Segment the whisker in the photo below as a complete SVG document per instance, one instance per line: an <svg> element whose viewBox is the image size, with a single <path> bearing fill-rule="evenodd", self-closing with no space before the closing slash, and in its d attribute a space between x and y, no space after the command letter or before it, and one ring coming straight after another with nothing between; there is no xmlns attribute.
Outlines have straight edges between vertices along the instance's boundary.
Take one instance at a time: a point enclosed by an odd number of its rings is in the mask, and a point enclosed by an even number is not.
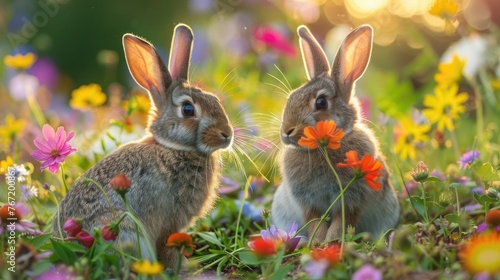
<svg viewBox="0 0 500 280"><path fill-rule="evenodd" d="M279 90L277 93L281 96L284 97L288 97L288 91L287 91L279 86L271 83L265 82L267 83L263 83L265 84L273 87Z"/></svg>
<svg viewBox="0 0 500 280"><path fill-rule="evenodd" d="M292 89L288 87L287 84L286 84L277 77L269 73L267 73L267 75L273 78L277 81L284 87L284 91L286 92L290 92L291 90Z"/></svg>
<svg viewBox="0 0 500 280"><path fill-rule="evenodd" d="M277 64L274 64L274 67L279 71L286 82L288 86L287 89L290 91L292 91L292 88L289 82L284 74L278 66Z"/></svg>
<svg viewBox="0 0 500 280"><path fill-rule="evenodd" d="M225 87L237 76L235 75L233 75L231 79L228 81L226 85L224 85L225 80L226 82L227 77L229 77L237 68L238 67L234 67L230 72L226 74L226 75L221 82L219 86L220 91L223 92L224 92Z"/></svg>

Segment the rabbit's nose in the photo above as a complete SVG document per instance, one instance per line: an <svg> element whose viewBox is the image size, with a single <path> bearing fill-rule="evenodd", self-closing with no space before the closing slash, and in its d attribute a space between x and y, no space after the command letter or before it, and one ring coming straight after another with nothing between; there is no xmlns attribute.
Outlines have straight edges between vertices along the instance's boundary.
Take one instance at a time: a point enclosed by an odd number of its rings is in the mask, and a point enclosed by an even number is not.
<svg viewBox="0 0 500 280"><path fill-rule="evenodd" d="M229 139L231 136L231 134L224 132L221 131L220 134L221 138L225 140Z"/></svg>

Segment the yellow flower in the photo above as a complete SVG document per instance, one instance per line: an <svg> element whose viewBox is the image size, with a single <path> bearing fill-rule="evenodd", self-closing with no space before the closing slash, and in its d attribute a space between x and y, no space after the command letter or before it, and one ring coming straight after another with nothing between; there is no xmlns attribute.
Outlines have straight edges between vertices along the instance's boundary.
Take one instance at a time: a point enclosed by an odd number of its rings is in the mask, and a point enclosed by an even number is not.
<svg viewBox="0 0 500 280"><path fill-rule="evenodd" d="M475 274L485 272L492 274L499 273L500 271L500 233L493 231L488 231L473 237L470 241L459 253L460 258L463 260L463 265L470 273Z"/></svg>
<svg viewBox="0 0 500 280"><path fill-rule="evenodd" d="M24 55L20 54L13 55L15 56L8 55L4 57L4 64L8 67L14 68L20 70L24 70L30 68L32 65L36 60L36 55L32 53L28 53Z"/></svg>
<svg viewBox="0 0 500 280"><path fill-rule="evenodd" d="M424 124L419 125L414 122L410 117L405 117L399 120L399 125L395 129L396 138L395 151L404 160L409 157L411 159L415 159L416 155L416 149L418 145L426 142L429 140L429 136L426 134L430 129L430 125Z"/></svg>
<svg viewBox="0 0 500 280"><path fill-rule="evenodd" d="M3 175L7 173L9 167L14 165L14 163L11 157L9 156L7 156L6 159L1 161L0 164L0 175Z"/></svg>
<svg viewBox="0 0 500 280"><path fill-rule="evenodd" d="M445 129L454 130L453 119L457 119L460 115L466 111L466 107L462 105L468 100L468 94L464 92L457 94L458 90L458 84L454 84L449 87L444 88L439 86L435 88L435 95L427 94L424 98L424 105L428 108L423 110L424 117L427 117L432 124L437 123L438 130L442 131Z"/></svg>
<svg viewBox="0 0 500 280"><path fill-rule="evenodd" d="M490 84L493 90L500 90L500 79L495 79L491 80Z"/></svg>
<svg viewBox="0 0 500 280"><path fill-rule="evenodd" d="M141 260L143 261L136 262L131 264L132 269L139 274L152 275L157 275L161 273L164 269L163 265L162 265L158 263L151 264L150 262L146 260Z"/></svg>
<svg viewBox="0 0 500 280"><path fill-rule="evenodd" d="M91 84L87 85L83 85L76 89L72 91L72 97L70 101L70 105L72 108L84 111L89 109L91 107L96 107L101 105L106 102L106 94L101 91L101 86L97 84Z"/></svg>
<svg viewBox="0 0 500 280"><path fill-rule="evenodd" d="M432 15L434 15L440 17L444 19L448 19L452 18L457 14L459 7L453 0L436 0L433 5L428 12Z"/></svg>
<svg viewBox="0 0 500 280"><path fill-rule="evenodd" d="M23 129L25 124L25 121L21 119L15 120L14 116L12 114L8 114L5 119L5 125L1 127L0 128L0 139L2 139L7 140L4 142L9 142L22 132Z"/></svg>
<svg viewBox="0 0 500 280"><path fill-rule="evenodd" d="M150 111L151 103L149 97L148 97L143 94L134 94L128 101L124 101L122 105L124 109L128 111L129 110L136 111L140 113L146 114Z"/></svg>
<svg viewBox="0 0 500 280"><path fill-rule="evenodd" d="M461 80L463 68L464 68L465 60L461 60L457 55L454 55L451 62L447 63L442 63L438 65L439 72L435 74L434 78L440 87L447 87L455 83L457 83Z"/></svg>

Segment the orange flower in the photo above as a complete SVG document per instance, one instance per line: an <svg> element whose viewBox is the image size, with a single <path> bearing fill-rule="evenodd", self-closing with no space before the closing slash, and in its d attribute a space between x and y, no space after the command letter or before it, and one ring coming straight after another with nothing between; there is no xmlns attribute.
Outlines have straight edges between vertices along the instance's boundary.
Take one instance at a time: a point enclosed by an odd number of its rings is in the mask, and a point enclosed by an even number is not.
<svg viewBox="0 0 500 280"><path fill-rule="evenodd" d="M382 163L378 160L374 159L371 155L367 154L366 153L360 161L356 151L352 151L347 152L346 155L345 163L337 163L337 168L351 168L356 169L355 176L364 177L366 182L371 189L378 191L382 188L382 184L376 180L384 175L381 171L383 167Z"/></svg>
<svg viewBox="0 0 500 280"><path fill-rule="evenodd" d="M168 247L174 247L179 248L181 253L185 256L188 257L192 255L194 250L197 247L193 244L192 243L193 241L191 236L185 233L173 233L168 237L166 245Z"/></svg>
<svg viewBox="0 0 500 280"><path fill-rule="evenodd" d="M281 243L282 242L275 242L277 241L263 239L262 237L258 237L258 238L247 243L250 248L257 256L262 257L266 257L273 256L277 251L277 247L279 247Z"/></svg>
<svg viewBox="0 0 500 280"><path fill-rule="evenodd" d="M482 234L474 236L464 248L460 250L459 255L463 261L463 265L470 273L475 274L485 272L492 274L500 272L500 233L493 231L487 231Z"/></svg>
<svg viewBox="0 0 500 280"><path fill-rule="evenodd" d="M309 126L304 129L304 136L298 142L299 145L310 149L314 149L320 147L327 147L331 149L338 149L340 146L340 140L344 137L344 133L342 129L337 129L336 124L333 120L329 120L325 121L321 121L316 124L316 128L312 126Z"/></svg>
<svg viewBox="0 0 500 280"><path fill-rule="evenodd" d="M486 214L485 219L486 223L491 226L496 227L496 226L500 226L500 210L493 209L495 210L491 210Z"/></svg>
<svg viewBox="0 0 500 280"><path fill-rule="evenodd" d="M311 253L311 256L313 260L318 261L323 260L327 261L330 267L333 266L339 262L341 258L340 251L340 245L335 243L333 243L324 248L314 248Z"/></svg>

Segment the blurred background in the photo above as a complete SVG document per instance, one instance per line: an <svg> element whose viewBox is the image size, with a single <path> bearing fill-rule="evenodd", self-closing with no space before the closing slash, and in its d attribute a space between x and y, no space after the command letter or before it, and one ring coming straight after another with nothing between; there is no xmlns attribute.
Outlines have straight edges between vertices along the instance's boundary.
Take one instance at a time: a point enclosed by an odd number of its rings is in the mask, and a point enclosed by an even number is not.
<svg viewBox="0 0 500 280"><path fill-rule="evenodd" d="M278 131L280 115L288 92L306 81L295 29L302 24L307 25L324 48L331 62L339 45L352 28L364 24L371 24L375 31L372 59L365 75L358 83L358 95L361 99L364 114L383 141L383 147L392 153L392 143L398 137L386 125L404 116L413 114L417 119L424 95L432 93L435 85L434 76L440 63L449 62L455 53L465 61L460 89L469 93L466 117L474 119L476 110L474 84L481 80L487 82L489 90L483 100L491 106L484 109L486 120L496 117L499 110L497 101L500 70L499 28L500 22L500 0L369 0L197 0L179 1L17 0L3 0L0 4L0 57L31 52L36 54L38 60L25 72L38 81L32 88L41 109L54 126L61 124L79 129L88 127L90 120L109 124L110 119L120 115L109 113L111 108L138 92L143 92L131 78L126 67L121 42L123 34L129 32L144 37L155 45L166 63L174 26L181 21L194 29L195 37L191 69L191 82L221 96L233 120L252 133L279 144L279 139L264 130ZM20 80L12 78L19 72L0 64L0 113L14 112L17 118L29 118L30 110L23 107L24 93L18 91ZM100 113L74 110L69 105L73 90L92 83L99 84L107 98ZM450 148L449 136L430 134L434 147ZM462 135L458 140L461 147L472 147L475 135ZM135 139L144 132L140 126L130 139ZM464 124L463 129L475 129L475 120L468 126ZM22 132L34 134L35 126ZM450 153L449 162L456 162L455 155ZM412 148L422 148L415 144Z"/></svg>

